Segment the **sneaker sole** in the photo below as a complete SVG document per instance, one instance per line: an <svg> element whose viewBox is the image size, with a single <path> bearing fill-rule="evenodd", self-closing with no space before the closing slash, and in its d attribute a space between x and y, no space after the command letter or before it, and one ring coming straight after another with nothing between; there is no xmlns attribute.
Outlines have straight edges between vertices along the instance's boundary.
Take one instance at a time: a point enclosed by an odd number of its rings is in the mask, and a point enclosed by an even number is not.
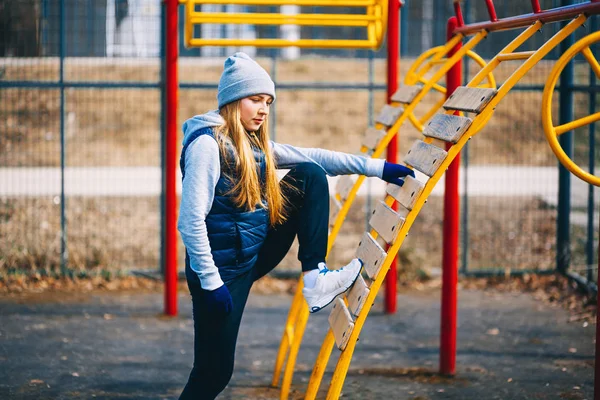
<svg viewBox="0 0 600 400"><path fill-rule="evenodd" d="M322 306L314 306L310 309L309 310L310 313L314 313L317 312L326 307L334 301L336 297L345 292L354 284L360 275L362 268L363 265L361 261L361 268L359 269L357 274L352 281L348 286L342 289L341 289L336 293L332 295L331 294L331 298L327 297L326 303Z"/></svg>

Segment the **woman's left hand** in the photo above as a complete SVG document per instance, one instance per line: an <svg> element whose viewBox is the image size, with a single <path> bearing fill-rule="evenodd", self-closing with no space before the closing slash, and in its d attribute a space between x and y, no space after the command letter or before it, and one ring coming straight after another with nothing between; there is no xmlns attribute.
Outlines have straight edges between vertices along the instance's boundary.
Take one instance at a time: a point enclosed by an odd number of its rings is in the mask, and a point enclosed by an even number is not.
<svg viewBox="0 0 600 400"><path fill-rule="evenodd" d="M399 179L405 177L409 175L415 178L415 174L413 170L403 165L398 164L390 163L386 161L383 170L382 179L387 182L400 186L402 186L405 180Z"/></svg>

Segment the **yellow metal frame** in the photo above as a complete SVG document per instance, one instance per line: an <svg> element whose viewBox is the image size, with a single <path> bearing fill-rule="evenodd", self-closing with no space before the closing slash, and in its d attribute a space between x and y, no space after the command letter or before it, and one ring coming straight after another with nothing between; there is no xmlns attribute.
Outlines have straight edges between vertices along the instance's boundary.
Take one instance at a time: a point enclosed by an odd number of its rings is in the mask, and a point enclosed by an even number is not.
<svg viewBox="0 0 600 400"><path fill-rule="evenodd" d="M212 0L178 0L185 6L185 32L184 37L186 47L219 46L289 47L312 48L353 48L378 49L382 45L387 27L388 0ZM350 39L303 39L295 40L259 38L255 39L195 38L193 34L195 25L207 23L216 24L240 24L280 26L285 25L317 26L356 27L366 29L366 39L362 40ZM365 14L305 14L217 12L209 13L196 11L196 7L205 4L264 6L281 6L286 5L332 7L358 7L365 8Z"/></svg>
<svg viewBox="0 0 600 400"><path fill-rule="evenodd" d="M387 132L371 155L372 159L380 157L386 149L390 141L397 133L401 125L408 119L414 118L414 111L416 107L430 90L440 86L437 82L444 78L448 70L465 56L469 56L481 65L486 65L484 61L471 50L488 35L486 31L482 31L477 34L455 54L443 63L430 79L421 79L433 66L439 65L438 61L445 57L455 45L462 41L463 35L456 35L444 45L437 47L435 52L428 51L414 62L411 68L413 72L411 76L415 76L417 81L424 84L419 93L411 104L407 105L398 121ZM285 362L285 368L281 386L280 399L287 399L292 380L297 354L301 344L309 313L302 295L303 282L300 278L288 315L275 364L272 386L277 387L281 378L281 372ZM328 252L330 251L349 210L365 177L359 176L342 207L330 232L328 242ZM435 112L427 112L427 118L423 117L419 120L420 124L415 126L422 131L423 125ZM483 79L488 78L488 85L495 85L494 78L490 70ZM380 124L376 124L375 128L380 129L386 128ZM362 147L361 152L366 153L369 149ZM437 103L439 109L444 101Z"/></svg>
<svg viewBox="0 0 600 400"><path fill-rule="evenodd" d="M568 170L581 179L596 186L600 186L600 177L596 176L585 171L575 163L571 159L563 150L558 140L558 136L562 134L587 125L600 121L600 112L554 127L552 120L552 104L553 94L557 82L561 73L566 66L577 54L582 53L584 57L589 63L597 78L600 79L600 64L591 51L590 46L595 43L600 41L600 31L589 35L581 39L568 49L559 59L551 71L546 83L543 94L542 105L542 121L545 134L551 148L558 159Z"/></svg>
<svg viewBox="0 0 600 400"><path fill-rule="evenodd" d="M494 109L523 76L528 72L544 57L563 40L570 35L586 21L586 15L579 15L557 33L534 53L504 82L488 105L474 118L470 127L460 140L449 149L447 156L436 172L427 182L422 192L412 209L408 214L395 242L391 246L378 277L371 284L370 291L363 308L354 323L354 327L346 347L341 353L337 363L326 399L338 399L340 395L357 341L368 314L392 261L398 252L416 217L435 186L451 163L470 138L480 131L492 116ZM333 334L330 328L324 341L314 367L308 387L305 399L310 400L314 399L318 390L334 344ZM486 75L490 73L501 61L499 55L511 53L541 29L542 23L538 21L525 30L507 46L476 75L467 86L475 87L481 83ZM391 196L387 196L385 200L386 204L391 205L395 201ZM425 143L431 143L433 139L425 138ZM370 232L376 236L375 231ZM393 126L399 125L400 121Z"/></svg>

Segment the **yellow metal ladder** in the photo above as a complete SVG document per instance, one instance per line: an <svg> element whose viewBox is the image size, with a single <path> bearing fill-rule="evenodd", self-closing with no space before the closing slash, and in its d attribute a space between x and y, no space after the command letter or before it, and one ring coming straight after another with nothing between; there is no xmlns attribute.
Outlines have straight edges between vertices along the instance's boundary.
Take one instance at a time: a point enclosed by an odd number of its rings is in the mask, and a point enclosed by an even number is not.
<svg viewBox="0 0 600 400"><path fill-rule="evenodd" d="M409 71L405 83L392 98L397 104L384 106L379 115L375 127L366 131L361 149L363 153L371 152L371 157L378 158L385 150L389 142L396 134L401 126L408 118L421 132L424 128L423 124L440 108L444 101L439 102L419 120L414 114L415 108L432 89L445 94L445 89L437 83L444 78L449 69L465 56L469 56L481 65L485 65L484 61L471 50L488 35L486 31L482 31L477 34L457 52L449 58L444 58L464 37L457 34L443 46L437 47L426 52L417 59ZM272 386L277 387L281 378L281 373L285 362L285 368L281 388L280 399L287 399L292 380L297 354L301 344L309 313L302 294L303 282L300 278L288 315L275 364ZM334 201L339 207L334 208L330 222L332 226L328 242L328 251L331 249L348 212L365 177L360 175L355 182L349 177L343 177L339 180ZM486 73L484 77L488 79L487 86L496 86L492 73ZM424 76L435 66L439 67L429 79ZM409 103L403 108L397 103Z"/></svg>
<svg viewBox="0 0 600 400"><path fill-rule="evenodd" d="M405 159L407 164L430 176L426 183L414 182L410 177L401 188L390 184L384 202L375 212L371 221L372 230L364 235L357 251L358 254L369 254L364 263L367 274L376 271L362 308L357 310L348 297L348 306L342 301L337 303L330 317L331 325L314 366L305 399L310 400L315 398L335 343L341 351L328 392L327 399L339 398L357 340L368 314L391 263L401 246L410 228L429 195L450 164L471 137L480 131L490 119L495 108L521 78L555 47L585 22L587 16L579 15L537 50L533 52L514 52L540 29L543 24L538 21L525 30L498 54L464 87L459 87L444 104L446 114L435 114L424 130L425 138L414 143ZM525 60L502 85L498 90L477 87L489 73L505 60ZM373 218L379 213L386 216L379 220L392 220L389 208L396 200L405 208L395 216L394 224L384 224ZM382 236L391 246L386 254L374 241ZM432 144L436 138L453 144L447 151ZM457 111L476 113L473 119L450 115ZM411 199L415 187L420 188ZM373 268L376 261L382 267ZM355 320L350 314L350 308L355 314ZM402 123L400 118L396 124Z"/></svg>

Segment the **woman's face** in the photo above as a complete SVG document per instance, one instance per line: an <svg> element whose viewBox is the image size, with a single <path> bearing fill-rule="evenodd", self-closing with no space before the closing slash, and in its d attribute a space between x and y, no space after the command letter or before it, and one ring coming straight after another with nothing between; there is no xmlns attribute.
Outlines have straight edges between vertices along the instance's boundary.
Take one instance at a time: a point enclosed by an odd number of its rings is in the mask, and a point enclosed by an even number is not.
<svg viewBox="0 0 600 400"><path fill-rule="evenodd" d="M268 116L270 106L273 101L271 95L259 94L243 98L240 103L240 111L242 124L247 131L257 131L264 122Z"/></svg>

